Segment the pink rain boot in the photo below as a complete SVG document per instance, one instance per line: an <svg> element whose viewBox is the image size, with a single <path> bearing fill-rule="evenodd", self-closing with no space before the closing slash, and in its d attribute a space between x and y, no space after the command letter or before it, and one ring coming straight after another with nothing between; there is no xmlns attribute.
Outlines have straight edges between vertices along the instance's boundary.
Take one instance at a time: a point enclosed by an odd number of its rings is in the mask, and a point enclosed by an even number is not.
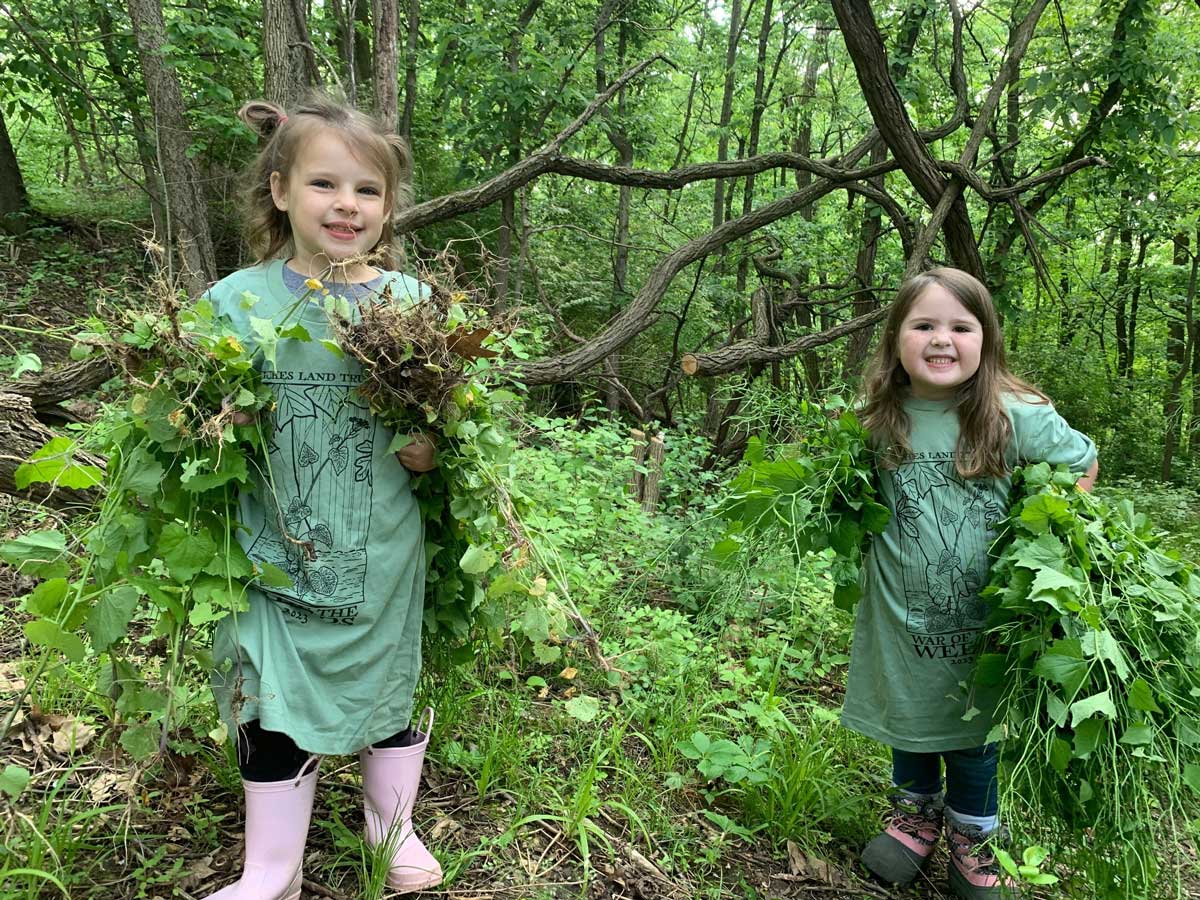
<svg viewBox="0 0 1200 900"><path fill-rule="evenodd" d="M411 816L419 785L423 761L434 719L433 709L427 707L421 714L415 735L421 742L411 746L381 749L368 747L360 751L364 788L364 802L368 844L373 847L383 845L392 847L392 857L386 885L402 894L427 889L440 883L443 875L439 864L413 831ZM420 727L427 717L429 722L425 729Z"/></svg>
<svg viewBox="0 0 1200 900"><path fill-rule="evenodd" d="M280 782L243 782L246 803L245 858L243 874L239 880L210 896L207 900L300 900L303 858L318 777L319 757L312 756L294 779Z"/></svg>

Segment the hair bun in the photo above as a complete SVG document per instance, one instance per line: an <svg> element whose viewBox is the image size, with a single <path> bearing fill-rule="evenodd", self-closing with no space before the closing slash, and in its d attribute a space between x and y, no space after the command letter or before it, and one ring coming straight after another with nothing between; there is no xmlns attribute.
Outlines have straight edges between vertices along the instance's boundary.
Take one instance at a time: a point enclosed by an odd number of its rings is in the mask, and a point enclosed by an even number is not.
<svg viewBox="0 0 1200 900"><path fill-rule="evenodd" d="M265 100L253 100L244 104L238 112L239 119L253 130L260 138L265 140L271 138L278 129L287 119L287 115L280 106Z"/></svg>

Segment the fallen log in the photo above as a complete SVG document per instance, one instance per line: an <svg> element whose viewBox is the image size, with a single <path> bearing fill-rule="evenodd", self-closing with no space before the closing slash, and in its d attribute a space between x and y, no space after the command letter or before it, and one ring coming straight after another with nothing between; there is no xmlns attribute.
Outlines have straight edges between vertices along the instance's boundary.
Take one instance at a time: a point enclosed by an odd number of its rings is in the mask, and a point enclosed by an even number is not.
<svg viewBox="0 0 1200 900"><path fill-rule="evenodd" d="M57 435L54 431L38 420L34 403L30 397L8 391L0 391L0 492L67 512L79 512L93 507L101 498L101 492L95 488L78 489L48 484L34 484L23 490L17 486L15 475L17 468ZM82 465L94 466L103 469L107 462L101 457L81 451L75 454L75 461Z"/></svg>

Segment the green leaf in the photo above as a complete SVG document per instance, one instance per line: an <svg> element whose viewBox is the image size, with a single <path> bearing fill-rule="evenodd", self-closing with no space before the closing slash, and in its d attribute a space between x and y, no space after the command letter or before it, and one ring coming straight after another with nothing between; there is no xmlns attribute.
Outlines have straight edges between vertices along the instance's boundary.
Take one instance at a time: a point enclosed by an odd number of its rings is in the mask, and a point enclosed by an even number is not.
<svg viewBox="0 0 1200 900"><path fill-rule="evenodd" d="M249 323L256 339L259 351L273 370L276 366L278 336L275 326L271 320L250 316Z"/></svg>
<svg viewBox="0 0 1200 900"><path fill-rule="evenodd" d="M29 782L31 777L30 771L20 766L9 764L0 773L0 793L6 794L10 799L15 801L25 789Z"/></svg>
<svg viewBox="0 0 1200 900"><path fill-rule="evenodd" d="M520 622L520 631L533 642L543 642L549 639L549 617L542 600L535 598L526 604Z"/></svg>
<svg viewBox="0 0 1200 900"><path fill-rule="evenodd" d="M59 530L48 530L48 532L31 532L0 545L0 558L23 575L46 576L48 569L61 568L60 564L67 551L66 539Z"/></svg>
<svg viewBox="0 0 1200 900"><path fill-rule="evenodd" d="M175 579L181 583L188 582L207 565L212 561L216 553L216 544L206 530L192 535L181 523L170 522L162 530L158 544L158 549L164 562Z"/></svg>
<svg viewBox="0 0 1200 900"><path fill-rule="evenodd" d="M533 645L534 656L540 664L550 664L558 661L561 657L562 651L560 647L553 645L542 643L537 643Z"/></svg>
<svg viewBox="0 0 1200 900"><path fill-rule="evenodd" d="M70 661L77 662L83 660L86 655L86 649L81 639L77 636L64 630L58 623L47 619L39 619L25 624L24 632L29 640L33 643L47 648L61 651Z"/></svg>
<svg viewBox="0 0 1200 900"><path fill-rule="evenodd" d="M345 352L341 346L335 341L327 339L322 339L319 343L332 354L339 359L343 359L345 356Z"/></svg>
<svg viewBox="0 0 1200 900"><path fill-rule="evenodd" d="M26 597L23 607L26 611L36 616L47 618L55 617L61 608L68 592L69 583L66 578L52 578L40 584Z"/></svg>
<svg viewBox="0 0 1200 900"><path fill-rule="evenodd" d="M1120 646L1112 634L1106 630L1087 632L1080 640L1080 644L1083 651L1088 657L1100 658L1112 663L1119 678L1123 681L1127 680L1130 673L1128 663Z"/></svg>
<svg viewBox="0 0 1200 900"><path fill-rule="evenodd" d="M580 695L566 702L563 707L567 713L574 718L586 723L595 720L600 710L600 699L590 696Z"/></svg>
<svg viewBox="0 0 1200 900"><path fill-rule="evenodd" d="M138 761L145 760L158 751L159 745L160 728L153 724L144 724L126 728L121 735L120 742L123 748Z"/></svg>
<svg viewBox="0 0 1200 900"><path fill-rule="evenodd" d="M490 570L496 561L495 555L490 551L478 545L471 545L460 559L459 566L464 573L472 575L481 575Z"/></svg>
<svg viewBox="0 0 1200 900"><path fill-rule="evenodd" d="M1088 665L1084 660L1052 651L1044 654L1038 659L1033 668L1033 673L1065 687L1068 698L1072 698L1082 685L1088 674Z"/></svg>
<svg viewBox="0 0 1200 900"><path fill-rule="evenodd" d="M34 483L46 483L73 489L87 489L103 484L103 471L96 466L80 464L74 461L76 445L71 439L57 436L33 454L29 461L18 466L13 475L14 484L22 490Z"/></svg>
<svg viewBox="0 0 1200 900"><path fill-rule="evenodd" d="M128 625L137 607L140 595L136 588L131 585L119 585L105 594L91 610L84 626L91 638L94 651L103 651L125 636Z"/></svg>
<svg viewBox="0 0 1200 900"><path fill-rule="evenodd" d="M1140 677L1131 682L1127 691L1127 698L1131 708L1145 712L1161 713L1161 709L1155 701L1150 686Z"/></svg>
<svg viewBox="0 0 1200 900"><path fill-rule="evenodd" d="M1070 707L1072 728L1076 728L1078 723L1099 714L1111 719L1116 718L1117 712L1108 689L1072 703Z"/></svg>
<svg viewBox="0 0 1200 900"><path fill-rule="evenodd" d="M1045 602L1061 614L1067 612L1062 603L1073 600L1077 603L1081 602L1084 584L1073 577L1051 568L1042 568L1037 570L1035 579L1029 590L1030 599Z"/></svg>
<svg viewBox="0 0 1200 900"><path fill-rule="evenodd" d="M1121 744L1140 746L1147 745L1152 743L1155 735L1155 731L1150 725L1143 723L1134 723L1129 725L1124 734L1118 739Z"/></svg>
<svg viewBox="0 0 1200 900"><path fill-rule="evenodd" d="M1183 775L1183 781L1198 795L1200 795L1200 765L1189 763L1184 766Z"/></svg>
<svg viewBox="0 0 1200 900"><path fill-rule="evenodd" d="M1097 747L1105 725L1104 720L1099 718L1090 718L1083 721L1074 729L1075 733L1073 754L1075 758L1087 759Z"/></svg>
<svg viewBox="0 0 1200 900"><path fill-rule="evenodd" d="M41 358L35 353L19 353L14 357L15 365L13 369L9 374L9 379L16 379L26 372L41 372L43 369L43 364Z"/></svg>
<svg viewBox="0 0 1200 900"><path fill-rule="evenodd" d="M137 447L126 459L122 467L121 486L143 498L152 496L161 488L164 472L162 464L144 447Z"/></svg>
<svg viewBox="0 0 1200 900"><path fill-rule="evenodd" d="M282 569L270 563L261 562L257 563L259 568L258 583L264 586L270 587L287 588L293 585L291 577Z"/></svg>

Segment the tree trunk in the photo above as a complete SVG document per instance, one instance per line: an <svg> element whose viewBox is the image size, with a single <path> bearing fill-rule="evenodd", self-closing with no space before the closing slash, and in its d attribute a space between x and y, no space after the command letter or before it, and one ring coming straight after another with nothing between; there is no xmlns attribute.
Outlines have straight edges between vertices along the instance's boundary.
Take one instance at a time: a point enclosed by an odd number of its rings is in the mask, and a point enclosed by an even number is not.
<svg viewBox="0 0 1200 900"><path fill-rule="evenodd" d="M917 192L931 209L937 209L949 184L940 172L928 149L915 130L888 70L887 54L869 5L858 0L833 0L833 7L862 91L877 128ZM964 198L957 191L944 214L942 226L948 251L957 266L981 279L985 276Z"/></svg>
<svg viewBox="0 0 1200 900"><path fill-rule="evenodd" d="M1139 247L1137 258L1134 264L1132 275L1133 283L1129 314L1127 333L1127 352L1123 374L1126 379L1132 378L1134 361L1136 357L1136 336L1142 281L1143 266L1149 242L1149 234L1141 234L1138 239Z"/></svg>
<svg viewBox="0 0 1200 900"><path fill-rule="evenodd" d="M263 0L262 7L264 29L263 38L264 94L269 101L290 109L314 84L319 83L319 76L312 58L312 52L308 49L309 37L306 17L301 6L302 0Z"/></svg>
<svg viewBox="0 0 1200 900"><path fill-rule="evenodd" d="M1166 343L1167 376L1168 382L1163 401L1164 434L1161 470L1161 478L1165 482L1171 479L1174 456L1178 447L1182 413L1181 388L1188 366L1188 341L1194 337L1191 323L1194 300L1196 264L1193 264L1187 288L1178 293L1184 279L1183 271L1189 260L1188 245L1189 235L1180 231L1173 237L1173 255L1172 262L1176 269L1170 286L1172 298ZM1200 252L1195 259L1200 263Z"/></svg>
<svg viewBox="0 0 1200 900"><path fill-rule="evenodd" d="M3 115L3 111L0 107L0 230L3 230L6 220L29 210L28 197L14 149L11 142Z"/></svg>
<svg viewBox="0 0 1200 900"><path fill-rule="evenodd" d="M756 156L758 152L761 124L767 99L765 95L766 58L769 39L773 24L773 0L765 0L763 15L758 40L755 75L755 83L749 136L745 155L749 157ZM736 283L736 291L739 296L745 295L748 270L750 261L748 254L743 254L738 264ZM744 181L742 215L748 214L752 210L755 187L755 174L749 174Z"/></svg>
<svg viewBox="0 0 1200 900"><path fill-rule="evenodd" d="M154 240L159 244L165 246L169 243L166 210L163 200L154 154L154 147L142 114L140 92L126 72L124 63L114 40L115 28L109 9L104 2L93 2L92 7L100 27L100 41L105 60L125 102L125 108L130 118L137 153L144 180L144 189L149 197L154 231Z"/></svg>
<svg viewBox="0 0 1200 900"><path fill-rule="evenodd" d="M735 68L738 40L741 29L741 20L742 0L732 0L730 13L729 30L724 70L724 83L721 112L718 124L718 140L717 161L724 161L728 159L729 133L732 117L732 106L735 83ZM713 229L719 227L725 220L725 179L716 179L714 187L713 216Z"/></svg>
<svg viewBox="0 0 1200 900"><path fill-rule="evenodd" d="M618 313L628 300L627 287L630 202L632 189L629 185L619 185L613 249L613 314ZM601 112L605 119L607 137L617 153L619 166L632 167L634 151L631 140L623 129L623 118L626 112L626 92L623 86L618 93L617 115L615 122L607 108ZM610 86L605 69L605 34L614 4L604 3L596 26L596 93L601 94ZM606 405L614 416L619 413L622 403L619 381L621 373L620 351L605 358L604 367L611 377L606 389ZM627 45L627 26L622 22L618 27L617 71L624 68Z"/></svg>
<svg viewBox="0 0 1200 900"><path fill-rule="evenodd" d="M512 193L508 193L501 199L501 220L497 238L498 271L495 286L497 308L503 310L520 299L509 297L512 274L512 237L515 227L515 201ZM542 4L543 0L528 0L509 35L509 45L507 53L508 69L514 80L519 72L520 42L533 17ZM516 165L522 158L522 123L525 115L509 112L504 118L508 129L507 152L509 166Z"/></svg>
<svg viewBox="0 0 1200 900"><path fill-rule="evenodd" d="M166 63L163 52L166 41L165 26L158 0L127 0L150 104L155 120L167 205L170 243L166 261L168 275L174 279L173 254L178 253L181 269L177 279L191 296L199 296L216 278L216 267L204 200L196 168L188 153L191 132L185 117L181 88L175 72Z"/></svg>
<svg viewBox="0 0 1200 900"><path fill-rule="evenodd" d="M1115 310L1114 315L1115 323L1117 358L1117 377L1124 377L1131 364L1127 312L1128 297L1127 291L1132 254L1133 234L1131 224L1127 223L1120 229L1119 240L1120 248L1118 257L1115 290ZM1125 201L1130 202L1126 196Z"/></svg>
<svg viewBox="0 0 1200 900"><path fill-rule="evenodd" d="M879 309L879 300L873 288L878 241L882 231L882 209L868 199L864 204L855 268L855 276L860 292L854 299L851 317L858 317ZM910 61L925 17L927 6L924 0L918 0L908 6L900 26L896 49L890 65L891 77L898 87L906 81ZM872 326L855 332L848 338L846 359L843 368L843 379L850 380L857 378L867 358L876 327ZM887 147L879 143L872 149L869 164L874 165L881 163L887 158ZM871 185L882 191L885 185L884 175L868 180Z"/></svg>
<svg viewBox="0 0 1200 900"><path fill-rule="evenodd" d="M417 78L417 54L419 34L420 10L420 0L409 0L407 8L404 105L399 127L399 133L411 142L412 125L418 89Z"/></svg>
<svg viewBox="0 0 1200 900"><path fill-rule="evenodd" d="M398 17L397 0L372 0L372 11L374 23L374 52L372 58L372 77L374 112L377 119L390 134L398 131L398 51L397 47Z"/></svg>

